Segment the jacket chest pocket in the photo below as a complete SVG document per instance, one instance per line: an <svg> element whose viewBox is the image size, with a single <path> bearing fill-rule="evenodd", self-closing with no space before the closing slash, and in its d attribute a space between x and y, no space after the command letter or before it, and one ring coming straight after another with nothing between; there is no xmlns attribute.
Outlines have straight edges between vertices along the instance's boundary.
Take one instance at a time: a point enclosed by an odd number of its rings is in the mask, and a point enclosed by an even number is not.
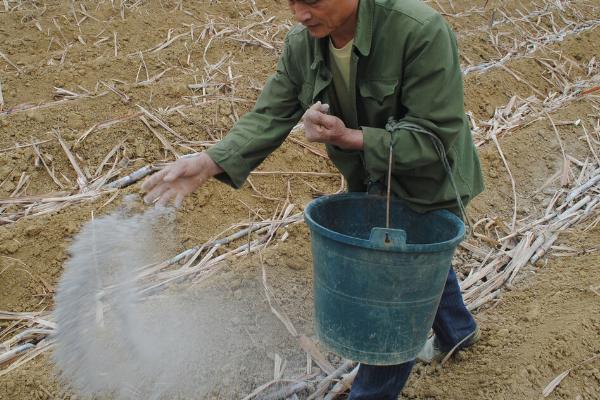
<svg viewBox="0 0 600 400"><path fill-rule="evenodd" d="M365 120L361 121L361 124L370 124L373 126L385 125L388 118L395 115L399 104L399 79L379 79L377 80L365 80L359 81L358 87L360 95L359 104L359 111Z"/></svg>
<svg viewBox="0 0 600 400"><path fill-rule="evenodd" d="M397 79L384 79L380 80L363 80L359 82L359 89L361 97L378 103L381 105L390 100L390 97L395 97L394 95L398 86L399 80Z"/></svg>

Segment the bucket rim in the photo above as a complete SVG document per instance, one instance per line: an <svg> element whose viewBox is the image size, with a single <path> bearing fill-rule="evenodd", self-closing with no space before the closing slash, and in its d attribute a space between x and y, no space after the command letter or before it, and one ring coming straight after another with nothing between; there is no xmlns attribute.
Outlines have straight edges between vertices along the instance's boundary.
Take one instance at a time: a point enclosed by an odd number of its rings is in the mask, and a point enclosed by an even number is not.
<svg viewBox="0 0 600 400"><path fill-rule="evenodd" d="M405 243L395 246L387 246L385 249L369 240L358 238L334 231L316 222L312 217L312 213L315 208L324 203L339 199L368 198L366 197L379 198L380 196L362 193L346 193L329 195L320 197L310 202L306 207L304 211L304 218L310 228L323 236L338 242L363 248L377 250L408 253L433 253L452 250L463 240L465 233L465 226L462 220L452 212L444 209L429 211L422 214L436 214L445 219L449 220L457 225L458 231L454 237L446 241L433 243ZM393 202L401 202L407 204L401 200L394 199Z"/></svg>

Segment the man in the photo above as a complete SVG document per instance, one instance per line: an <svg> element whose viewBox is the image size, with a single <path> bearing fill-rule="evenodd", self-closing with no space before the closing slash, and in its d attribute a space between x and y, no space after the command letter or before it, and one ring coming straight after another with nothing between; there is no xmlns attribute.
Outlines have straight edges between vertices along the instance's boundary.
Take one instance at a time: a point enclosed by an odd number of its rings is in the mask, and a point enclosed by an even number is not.
<svg viewBox="0 0 600 400"><path fill-rule="evenodd" d="M458 213L456 192L465 204L484 189L481 170L464 111L462 80L455 37L441 16L417 0L290 0L289 5L299 25L289 32L276 72L268 81L253 110L242 117L223 140L197 156L181 159L148 179L142 187L148 192L145 200L163 205L174 198L176 205L212 176L237 188L241 186L251 171L282 143L294 125L303 118L307 140L325 143L330 158L347 180L350 191L382 192L389 184L394 195L419 212L445 208ZM422 357L431 360L457 347L465 347L477 341L478 328L464 305L455 273L451 268L433 327L436 336L425 345ZM360 365L349 399L396 399L405 383L415 361L393 366ZM451 173L447 174L430 137L427 132L441 140ZM390 146L393 150L392 179L387 182Z"/></svg>

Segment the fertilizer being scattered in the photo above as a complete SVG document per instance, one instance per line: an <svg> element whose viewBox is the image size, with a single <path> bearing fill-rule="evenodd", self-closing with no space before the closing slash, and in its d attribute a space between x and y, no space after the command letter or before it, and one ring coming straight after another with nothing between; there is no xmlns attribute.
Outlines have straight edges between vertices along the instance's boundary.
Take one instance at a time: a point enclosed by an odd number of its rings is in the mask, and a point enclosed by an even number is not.
<svg viewBox="0 0 600 400"><path fill-rule="evenodd" d="M255 375L257 381L265 381L261 372L272 368L267 357L268 343L273 340L273 332L266 328L274 323L268 315L257 311L255 304L242 298L234 299L223 288L180 284L152 294L140 293L142 281L139 277L140 268L164 260L172 249L174 217L172 211L152 209L136 215L126 206L115 213L91 220L75 238L70 248L70 258L66 264L64 274L56 292L55 318L58 328L55 336L56 346L53 357L60 374L76 393L118 399L195 399L218 393L224 396L231 380L242 381Z"/></svg>

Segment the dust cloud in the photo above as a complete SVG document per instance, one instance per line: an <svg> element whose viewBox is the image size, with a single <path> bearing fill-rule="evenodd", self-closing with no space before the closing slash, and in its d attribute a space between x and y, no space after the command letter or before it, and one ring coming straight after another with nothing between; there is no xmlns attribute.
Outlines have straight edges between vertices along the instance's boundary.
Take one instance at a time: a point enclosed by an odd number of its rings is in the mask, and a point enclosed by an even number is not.
<svg viewBox="0 0 600 400"><path fill-rule="evenodd" d="M53 338L56 342L53 359L61 377L79 395L118 399L198 399L213 396L233 398L228 388L235 386L237 390L248 390L259 382L264 383L273 367L266 354L282 333L271 316L247 296L235 300L224 287L180 285L149 296L140 294L141 281L137 277L140 268L165 259L165 253L174 249L173 239L174 212L168 210L152 209L136 215L126 206L112 214L91 220L74 239L69 249L70 259L65 263L64 274L56 292L55 318L58 328ZM261 288L254 286L249 296L259 300Z"/></svg>

